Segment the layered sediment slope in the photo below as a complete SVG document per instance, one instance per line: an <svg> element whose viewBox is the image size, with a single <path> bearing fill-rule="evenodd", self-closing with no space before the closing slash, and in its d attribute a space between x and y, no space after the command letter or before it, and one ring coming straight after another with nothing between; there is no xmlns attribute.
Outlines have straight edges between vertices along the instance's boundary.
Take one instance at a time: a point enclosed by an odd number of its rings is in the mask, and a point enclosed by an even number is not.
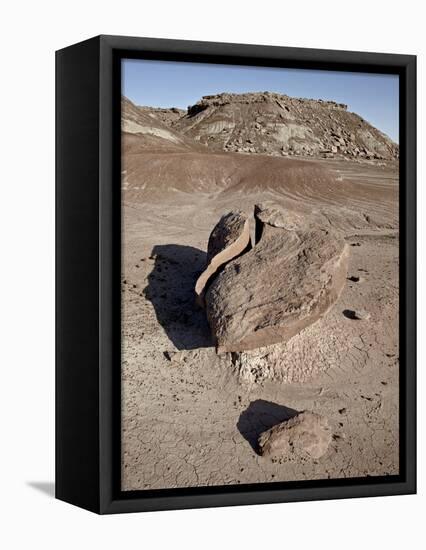
<svg viewBox="0 0 426 550"><path fill-rule="evenodd" d="M153 116L151 112L135 105L127 98L123 97L121 119L123 147L125 153L134 153L146 151L176 152L197 149L197 144L190 138L186 137L163 123L160 116Z"/></svg>
<svg viewBox="0 0 426 550"><path fill-rule="evenodd" d="M139 107L142 111L146 113L153 118L159 120L166 125L170 125L182 117L186 115L186 111L175 107L167 108L163 108L149 107L143 106Z"/></svg>

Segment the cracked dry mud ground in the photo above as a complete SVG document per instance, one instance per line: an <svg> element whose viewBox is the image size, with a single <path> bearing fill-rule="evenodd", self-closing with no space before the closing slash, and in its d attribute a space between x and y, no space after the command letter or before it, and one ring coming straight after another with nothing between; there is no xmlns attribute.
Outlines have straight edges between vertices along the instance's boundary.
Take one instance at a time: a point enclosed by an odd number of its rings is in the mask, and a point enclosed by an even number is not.
<svg viewBox="0 0 426 550"><path fill-rule="evenodd" d="M122 489L129 490L385 475L398 473L399 441L398 379L399 363L398 336L398 225L396 196L397 170L349 163L328 162L340 187L359 185L359 195L316 201L313 194L267 191L262 192L190 193L177 192L160 200L124 193L124 203L122 296L123 300L122 399ZM284 360L290 368L303 367L312 378L306 383L287 385L272 381L251 385L240 381L230 367L229 357L216 355L203 311L194 305L193 284L204 266L208 235L221 213L233 208L251 205L260 199L316 209L321 216L344 234L350 246L348 279L340 298L326 317L303 331L287 344ZM263 431L304 408L328 417L334 435L328 451L320 460L300 461L271 460L256 453L257 436ZM368 311L369 319L352 319L344 311Z"/></svg>

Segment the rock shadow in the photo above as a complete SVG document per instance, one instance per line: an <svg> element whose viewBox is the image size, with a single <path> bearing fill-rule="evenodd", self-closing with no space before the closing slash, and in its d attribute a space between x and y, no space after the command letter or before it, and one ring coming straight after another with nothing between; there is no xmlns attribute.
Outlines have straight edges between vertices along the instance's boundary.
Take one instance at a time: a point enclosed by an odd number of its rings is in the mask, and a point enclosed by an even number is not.
<svg viewBox="0 0 426 550"><path fill-rule="evenodd" d="M346 309L342 312L345 317L352 320L357 320L359 319L356 312L354 310Z"/></svg>
<svg viewBox="0 0 426 550"><path fill-rule="evenodd" d="M205 267L206 253L194 247L175 244L153 246L151 256L155 261L154 266L148 277L148 284L144 290L145 297L153 304L157 319L171 341L178 350L189 350L204 347L214 346L205 312L195 304L195 282Z"/></svg>
<svg viewBox="0 0 426 550"><path fill-rule="evenodd" d="M259 454L258 441L260 434L276 425L297 415L300 411L281 405L260 399L250 402L249 406L240 416L237 425L237 427L242 436L246 439L256 453Z"/></svg>

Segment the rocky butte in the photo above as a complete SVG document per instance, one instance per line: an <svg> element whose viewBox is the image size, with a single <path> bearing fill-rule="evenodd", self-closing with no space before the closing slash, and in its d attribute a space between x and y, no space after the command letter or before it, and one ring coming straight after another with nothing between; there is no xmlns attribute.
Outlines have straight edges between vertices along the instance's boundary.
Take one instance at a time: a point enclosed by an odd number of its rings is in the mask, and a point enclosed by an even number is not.
<svg viewBox="0 0 426 550"><path fill-rule="evenodd" d="M226 93L204 96L194 105L189 107L185 115L170 122L171 127L183 134L206 145L211 149L218 151L290 156L296 155L323 157L343 156L348 158L393 160L399 158L399 146L357 114L348 111L346 105L330 101L294 98L289 96L271 92L235 94Z"/></svg>

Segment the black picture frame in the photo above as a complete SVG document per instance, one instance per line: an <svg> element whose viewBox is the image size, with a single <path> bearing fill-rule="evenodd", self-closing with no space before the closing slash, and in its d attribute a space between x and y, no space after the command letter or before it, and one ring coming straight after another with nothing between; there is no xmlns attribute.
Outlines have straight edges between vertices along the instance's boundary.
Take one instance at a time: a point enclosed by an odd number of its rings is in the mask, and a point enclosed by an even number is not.
<svg viewBox="0 0 426 550"><path fill-rule="evenodd" d="M158 510L404 494L416 493L416 56L408 55L322 50L110 36L99 36L56 52L56 498L101 514ZM398 74L400 85L400 420L400 474L395 476L295 482L279 482L220 487L202 487L124 492L120 491L120 225L120 62L121 58L136 58L232 64Z"/></svg>

